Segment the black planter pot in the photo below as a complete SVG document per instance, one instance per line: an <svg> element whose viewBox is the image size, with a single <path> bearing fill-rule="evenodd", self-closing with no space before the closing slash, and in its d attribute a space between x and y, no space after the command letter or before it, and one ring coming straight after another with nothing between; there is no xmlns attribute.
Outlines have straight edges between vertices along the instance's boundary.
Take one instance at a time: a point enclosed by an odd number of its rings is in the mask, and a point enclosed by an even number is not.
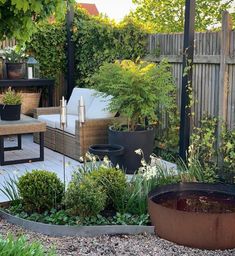
<svg viewBox="0 0 235 256"><path fill-rule="evenodd" d="M1 120L11 121L20 120L21 108L21 104L15 105L5 105L1 104L0 106L0 110Z"/></svg>
<svg viewBox="0 0 235 256"><path fill-rule="evenodd" d="M109 129L109 144L115 144L120 145L124 147L124 154L115 159L115 157L112 157L111 161L117 164L126 171L127 174L133 174L141 166L141 162L142 156L135 153L135 150L140 149L143 151L146 161L149 161L149 155L153 152L154 144L155 133L153 127L147 130L133 131L130 132L126 131L114 131L111 126Z"/></svg>
<svg viewBox="0 0 235 256"><path fill-rule="evenodd" d="M6 63L6 67L7 77L9 79L21 79L25 78L26 71L25 64L25 63Z"/></svg>

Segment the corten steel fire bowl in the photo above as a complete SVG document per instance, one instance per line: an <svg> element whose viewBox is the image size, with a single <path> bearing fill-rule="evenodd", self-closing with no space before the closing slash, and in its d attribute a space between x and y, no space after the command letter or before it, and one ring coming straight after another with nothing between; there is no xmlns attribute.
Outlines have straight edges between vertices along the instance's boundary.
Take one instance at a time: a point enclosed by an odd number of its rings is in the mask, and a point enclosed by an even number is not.
<svg viewBox="0 0 235 256"><path fill-rule="evenodd" d="M179 244L191 247L203 249L226 249L235 248L235 185L196 183L181 183L179 184L165 185L155 189L149 193L148 202L149 211L152 223L155 227L155 231L160 237Z"/></svg>

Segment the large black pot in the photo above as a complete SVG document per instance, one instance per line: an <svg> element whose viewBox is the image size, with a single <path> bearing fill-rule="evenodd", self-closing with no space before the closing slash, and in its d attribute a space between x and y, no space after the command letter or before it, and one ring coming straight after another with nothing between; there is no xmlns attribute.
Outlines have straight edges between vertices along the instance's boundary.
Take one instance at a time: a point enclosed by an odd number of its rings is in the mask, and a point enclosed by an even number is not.
<svg viewBox="0 0 235 256"><path fill-rule="evenodd" d="M13 105L7 105L1 104L0 106L0 110L1 120L11 121L20 120L21 108L21 104Z"/></svg>
<svg viewBox="0 0 235 256"><path fill-rule="evenodd" d="M152 152L154 147L154 143L155 133L153 128L149 128L148 130L130 131L117 131L110 127L109 128L109 144L115 144L120 145L124 147L124 154L117 159L112 159L112 162L116 162L119 166L125 170L127 174L133 174L141 166L141 162L142 156L135 153L135 150L140 149L143 151L145 160L149 162L149 157Z"/></svg>
<svg viewBox="0 0 235 256"><path fill-rule="evenodd" d="M7 78L10 79L21 79L25 78L26 71L25 64L26 63L6 63Z"/></svg>

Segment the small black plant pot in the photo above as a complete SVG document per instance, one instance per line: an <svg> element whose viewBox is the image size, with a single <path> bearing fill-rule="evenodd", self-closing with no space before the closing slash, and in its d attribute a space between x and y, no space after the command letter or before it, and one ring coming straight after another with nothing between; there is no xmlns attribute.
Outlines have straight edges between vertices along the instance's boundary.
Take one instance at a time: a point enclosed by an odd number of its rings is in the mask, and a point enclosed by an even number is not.
<svg viewBox="0 0 235 256"><path fill-rule="evenodd" d="M135 153L135 150L140 149L143 151L145 160L149 161L150 154L153 152L154 144L155 133L153 128L149 128L148 130L128 131L117 131L110 127L109 128L109 144L115 144L120 145L124 147L124 154L117 159L112 159L112 161L119 165L123 169L124 169L127 174L132 174L138 170L141 165L142 156Z"/></svg>
<svg viewBox="0 0 235 256"><path fill-rule="evenodd" d="M6 63L7 78L10 79L21 79L25 78L26 70L25 63Z"/></svg>
<svg viewBox="0 0 235 256"><path fill-rule="evenodd" d="M20 120L21 108L21 104L15 105L7 105L1 104L0 107L1 120L11 121Z"/></svg>

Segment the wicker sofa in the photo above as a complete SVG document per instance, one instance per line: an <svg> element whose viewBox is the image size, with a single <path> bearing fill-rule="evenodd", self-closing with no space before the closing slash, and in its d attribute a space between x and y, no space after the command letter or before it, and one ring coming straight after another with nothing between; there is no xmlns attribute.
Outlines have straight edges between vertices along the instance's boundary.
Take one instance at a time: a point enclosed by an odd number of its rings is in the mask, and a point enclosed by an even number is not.
<svg viewBox="0 0 235 256"><path fill-rule="evenodd" d="M74 89L67 105L67 128L66 126L64 135L60 126L60 108L58 107L39 108L35 109L34 116L40 120L47 123L47 129L45 135L45 146L51 149L64 154L74 159L78 160L87 152L88 148L91 144L98 144L107 143L108 131L108 125L114 121L114 114L106 110L110 100L110 98L102 98L96 95L96 91L91 89L79 88L74 88ZM85 102L86 116L85 124L80 124L78 112L78 103L81 96L83 96ZM34 134L34 141L38 143L38 137Z"/></svg>

